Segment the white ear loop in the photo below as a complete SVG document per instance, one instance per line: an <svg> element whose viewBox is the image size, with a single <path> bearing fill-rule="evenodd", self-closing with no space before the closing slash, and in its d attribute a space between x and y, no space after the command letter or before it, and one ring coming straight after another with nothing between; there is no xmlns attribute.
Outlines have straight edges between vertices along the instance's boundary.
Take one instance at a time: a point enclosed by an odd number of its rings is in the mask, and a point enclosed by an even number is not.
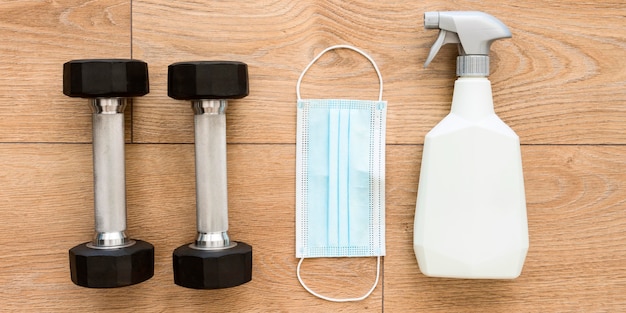
<svg viewBox="0 0 626 313"><path fill-rule="evenodd" d="M359 49L355 47L347 45L336 45L329 47L324 50L315 57L305 68L301 74L297 82L296 89L297 96L297 100L301 100L300 88L303 77L313 64L323 55L327 52L332 50L337 49L343 48L352 50L364 56L373 66L377 74L379 81L380 86L379 89L379 94L378 101L382 101L383 87L383 83L382 76L378 67L374 60L366 53Z"/></svg>
<svg viewBox="0 0 626 313"><path fill-rule="evenodd" d="M317 297L328 301L335 302L351 302L364 300L366 298L371 295L371 294L375 289L378 284L380 275L380 269L381 257L377 255L377 261L376 278L374 283L370 290L367 293L360 297L354 298L342 298L344 299L337 298L333 298L321 295L308 287L303 281L300 274L300 269L303 262L304 258L301 258L297 266L297 276L298 280L304 289L313 295Z"/></svg>

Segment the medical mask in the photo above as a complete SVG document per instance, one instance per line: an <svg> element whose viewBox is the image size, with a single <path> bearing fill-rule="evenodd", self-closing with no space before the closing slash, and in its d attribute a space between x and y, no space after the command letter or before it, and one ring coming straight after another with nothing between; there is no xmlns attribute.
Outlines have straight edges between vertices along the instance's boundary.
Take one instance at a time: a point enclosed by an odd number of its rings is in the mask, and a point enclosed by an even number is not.
<svg viewBox="0 0 626 313"><path fill-rule="evenodd" d="M327 48L314 58L303 71L297 82L297 99L296 224L296 257L300 259L297 268L298 279L304 288L314 295L326 300L338 302L357 301L368 297L377 286L380 274L380 257L385 255L385 157L386 101L382 101L383 82L380 72L373 59L359 49L344 44ZM377 101L333 99L302 99L300 95L300 84L306 72L324 53L337 48L350 49L361 54L371 62L378 76L380 83L379 97ZM320 295L311 290L301 279L300 270L304 258L329 257L366 257L377 256L377 273L374 285L364 296L356 298L336 299Z"/></svg>

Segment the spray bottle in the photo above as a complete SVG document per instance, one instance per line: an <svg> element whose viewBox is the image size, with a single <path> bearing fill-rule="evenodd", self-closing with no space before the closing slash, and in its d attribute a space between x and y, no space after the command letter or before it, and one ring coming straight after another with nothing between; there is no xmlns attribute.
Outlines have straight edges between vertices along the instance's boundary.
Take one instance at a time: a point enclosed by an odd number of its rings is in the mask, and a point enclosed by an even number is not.
<svg viewBox="0 0 626 313"><path fill-rule="evenodd" d="M493 41L511 37L511 33L503 23L491 15L481 12L442 11L425 13L424 18L425 29L440 29L439 35L429 54L425 67L430 63L443 45L450 43L458 44L457 74L450 113L426 135L425 139L417 199L414 229L414 249L421 272L427 276L482 279L513 279L520 275L528 248L528 233L523 175L519 136L495 114L492 97L491 84L487 77L489 73L489 50Z"/></svg>

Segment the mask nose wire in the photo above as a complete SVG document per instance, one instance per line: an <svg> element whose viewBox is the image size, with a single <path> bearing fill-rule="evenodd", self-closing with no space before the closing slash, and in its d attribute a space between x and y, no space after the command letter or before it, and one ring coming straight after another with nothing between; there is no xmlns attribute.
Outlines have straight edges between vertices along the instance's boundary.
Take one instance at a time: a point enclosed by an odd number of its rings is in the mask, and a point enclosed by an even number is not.
<svg viewBox="0 0 626 313"><path fill-rule="evenodd" d="M382 101L383 87L383 83L382 76L378 67L374 60L365 52L355 47L348 45L335 45L325 49L320 53L308 64L300 75L296 86L297 100L301 100L300 86L303 78L306 73L315 62L323 55L327 52L336 49L347 49L352 50L360 54L366 58L370 62L374 68L377 74L379 81L379 94L378 101Z"/></svg>
<svg viewBox="0 0 626 313"><path fill-rule="evenodd" d="M360 297L352 298L343 298L343 299L324 296L314 291L307 286L303 281L300 274L301 265L302 265L304 258L301 258L297 266L297 276L298 280L304 289L313 295L317 297L328 301L335 302L349 302L360 301L370 296L377 286L379 281L380 273L381 256L377 256L376 278L374 283L370 290L367 293Z"/></svg>

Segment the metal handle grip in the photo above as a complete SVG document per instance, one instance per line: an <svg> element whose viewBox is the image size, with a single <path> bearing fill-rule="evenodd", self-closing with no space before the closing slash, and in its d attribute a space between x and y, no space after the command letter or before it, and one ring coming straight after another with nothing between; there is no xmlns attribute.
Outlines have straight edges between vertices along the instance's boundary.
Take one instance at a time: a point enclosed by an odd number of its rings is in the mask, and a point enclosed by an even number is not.
<svg viewBox="0 0 626 313"><path fill-rule="evenodd" d="M192 105L194 110L195 134L196 199L197 225L198 236L195 243L196 248L223 248L231 246L227 233L228 227L227 169L226 148L226 120L225 111L227 107L227 100L193 100Z"/></svg>
<svg viewBox="0 0 626 313"><path fill-rule="evenodd" d="M98 248L119 247L130 243L125 233L126 225L126 208L124 130L124 111L126 104L126 98L96 98L89 101L93 114L93 164L94 186L95 233L91 246Z"/></svg>

